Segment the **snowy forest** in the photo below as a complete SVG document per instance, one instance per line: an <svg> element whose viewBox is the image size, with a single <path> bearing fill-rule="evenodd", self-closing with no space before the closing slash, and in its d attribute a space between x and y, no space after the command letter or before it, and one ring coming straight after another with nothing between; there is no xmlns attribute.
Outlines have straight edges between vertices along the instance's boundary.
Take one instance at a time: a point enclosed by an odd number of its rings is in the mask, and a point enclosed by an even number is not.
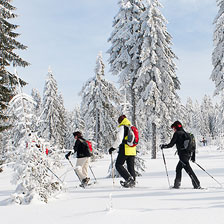
<svg viewBox="0 0 224 224"><path fill-rule="evenodd" d="M10 164L14 171L12 182L17 185L16 192L12 197L15 202L30 202L35 194L43 201L47 202L49 198L64 187L61 182L52 178L51 174L61 168L65 153L71 150L74 144L73 132L82 131L84 138L92 142L93 148L92 160L96 161L102 159L107 153L115 138L118 124L117 120L120 115L125 114L133 124L139 129L140 141L138 145L139 156L148 154L151 159L156 159L160 144L168 142L173 134L170 125L177 119L183 123L184 129L194 134L197 140L197 144L201 144L201 140L205 138L208 145L217 145L219 150L224 150L224 143L223 139L224 131L224 80L223 76L224 66L223 50L224 38L224 0L216 0L219 10L214 22L214 49L211 59L213 68L210 81L215 83L214 95L219 95L221 100L214 104L213 96L209 96L206 92L202 101L195 101L189 96L187 103L183 104L177 92L181 88L181 84L176 74L178 57L172 49L172 34L168 32L167 27L168 22L161 12L161 3L157 0L119 0L119 12L114 17L111 35L107 37L110 47L107 52L109 56L108 65L110 73L117 77L118 84L108 80L105 71L105 64L101 50L96 57L96 64L92 74L84 84L79 94L81 99L81 104L74 104L74 108L71 112L65 108L63 98L54 75L54 68L48 68L43 93L33 88L31 93L24 93L23 87L28 84L17 72L16 67L27 67L30 63L19 56L20 51L28 48L16 39L20 34L16 33L17 25L10 23L11 19L16 18L15 9L10 0L2 0L0 4L0 30L1 34L0 55L1 68L0 77L0 167L0 176L4 171L4 166ZM145 164L138 164L140 168Z"/></svg>

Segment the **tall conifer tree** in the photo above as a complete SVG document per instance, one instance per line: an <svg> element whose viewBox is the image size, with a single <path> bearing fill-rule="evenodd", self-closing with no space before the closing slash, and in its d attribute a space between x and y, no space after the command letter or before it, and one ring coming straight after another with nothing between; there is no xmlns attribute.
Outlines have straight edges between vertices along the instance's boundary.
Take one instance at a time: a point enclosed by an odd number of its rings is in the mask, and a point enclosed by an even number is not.
<svg viewBox="0 0 224 224"><path fill-rule="evenodd" d="M43 99L42 111L40 121L40 136L49 141L53 144L57 144L61 146L62 148L61 135L62 131L61 126L61 108L59 99L58 94L58 90L57 83L50 68L49 67L47 78L45 84L44 90Z"/></svg>
<svg viewBox="0 0 224 224"><path fill-rule="evenodd" d="M115 16L113 24L113 32L108 40L112 45L108 52L110 54L109 61L110 67L111 65L110 71L115 75L119 75L119 79L120 85L126 89L126 95L127 99L124 101L130 103L132 109L131 114L128 114L133 124L136 125L136 104L138 100L138 96L135 88L134 87L137 78L137 74L138 70L141 66L140 58L140 52L142 41L142 37L140 31L140 16L145 9L143 4L141 0L120 0L119 3L120 8L118 14Z"/></svg>
<svg viewBox="0 0 224 224"><path fill-rule="evenodd" d="M88 80L84 85L81 92L82 99L81 108L85 123L85 136L89 139L95 142L95 147L101 151L105 151L107 148L111 146L111 142L114 137L114 130L117 125L117 118L119 114L117 107L118 103L121 101L121 97L118 91L113 84L107 81L104 77L104 64L102 60L102 56L100 52L97 58L96 64L95 75L92 79Z"/></svg>
<svg viewBox="0 0 224 224"><path fill-rule="evenodd" d="M177 117L177 111L180 111L180 104L176 90L180 88L180 83L175 73L176 69L174 61L176 57L171 48L171 36L168 32L166 26L167 22L161 13L159 9L161 5L157 0L147 1L135 0L124 0L120 2L120 10L114 21L114 30L108 40L113 44L109 51L110 55L109 63L111 64L111 71L115 74L119 74L121 83L127 90L127 96L132 106L132 122L141 128L141 144L144 140L147 146L150 139L153 139L152 145L154 150L153 158L156 158L156 143L157 130L159 126L163 135L168 132L168 128L170 125L170 121ZM163 120L162 128L158 121Z"/></svg>
<svg viewBox="0 0 224 224"><path fill-rule="evenodd" d="M214 49L212 56L213 71L211 77L212 81L216 82L215 83L216 88L215 90L215 94L219 94L220 91L224 89L224 53L223 55L224 49L224 25L223 27L224 20L224 0L216 0L219 10L217 15L214 21L215 29L213 37Z"/></svg>
<svg viewBox="0 0 224 224"><path fill-rule="evenodd" d="M0 3L0 61L0 132L7 128L7 125L3 122L9 118L4 113L9 101L15 94L14 89L17 82L16 76L10 72L9 73L8 67L12 65L13 66L21 66L23 67L28 66L28 62L24 61L20 56L14 52L17 50L24 50L28 47L15 40L20 35L13 31L19 26L12 24L7 20L14 19L17 15L13 12L16 8L10 4L11 0L1 0ZM23 85L26 83L20 79L21 84Z"/></svg>

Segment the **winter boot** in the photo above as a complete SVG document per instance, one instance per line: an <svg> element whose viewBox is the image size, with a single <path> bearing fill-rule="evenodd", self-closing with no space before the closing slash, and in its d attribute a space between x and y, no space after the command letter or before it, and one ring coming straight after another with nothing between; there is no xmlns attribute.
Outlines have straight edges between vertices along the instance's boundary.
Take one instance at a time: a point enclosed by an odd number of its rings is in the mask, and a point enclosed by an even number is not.
<svg viewBox="0 0 224 224"><path fill-rule="evenodd" d="M203 188L199 185L200 186L194 186L194 189L201 189Z"/></svg>
<svg viewBox="0 0 224 224"><path fill-rule="evenodd" d="M86 179L85 177L85 181L87 185L88 185L88 184L90 180L91 179L87 177Z"/></svg>
<svg viewBox="0 0 224 224"><path fill-rule="evenodd" d="M88 181L89 178L84 178L81 182L80 187L86 187L88 183L89 179Z"/></svg>
<svg viewBox="0 0 224 224"><path fill-rule="evenodd" d="M175 189L179 189L180 187L180 182L179 181L175 181L174 184L175 185L171 188Z"/></svg>
<svg viewBox="0 0 224 224"><path fill-rule="evenodd" d="M133 177L129 177L129 179L127 181L123 182L121 182L121 185L126 188L131 188L135 186L135 181L131 178Z"/></svg>

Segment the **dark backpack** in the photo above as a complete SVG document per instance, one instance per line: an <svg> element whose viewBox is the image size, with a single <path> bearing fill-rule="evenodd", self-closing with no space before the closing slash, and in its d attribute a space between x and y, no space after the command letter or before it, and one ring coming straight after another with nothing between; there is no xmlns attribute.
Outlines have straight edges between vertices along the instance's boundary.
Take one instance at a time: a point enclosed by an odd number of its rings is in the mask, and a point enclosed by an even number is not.
<svg viewBox="0 0 224 224"><path fill-rule="evenodd" d="M134 126L127 126L128 128L128 133L127 144L132 147L136 146L138 144L139 140L139 136L138 129Z"/></svg>
<svg viewBox="0 0 224 224"><path fill-rule="evenodd" d="M189 154L193 155L191 154L195 153L196 148L196 144L194 135L191 133L187 133L186 131L185 135L186 133L186 139L184 141L184 150L186 150Z"/></svg>

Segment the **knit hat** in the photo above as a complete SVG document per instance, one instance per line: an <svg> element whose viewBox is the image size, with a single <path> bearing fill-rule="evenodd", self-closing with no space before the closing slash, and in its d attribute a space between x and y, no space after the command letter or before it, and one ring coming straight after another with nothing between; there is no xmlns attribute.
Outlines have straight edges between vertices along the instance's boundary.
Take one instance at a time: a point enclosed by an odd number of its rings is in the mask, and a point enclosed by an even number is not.
<svg viewBox="0 0 224 224"><path fill-rule="evenodd" d="M175 121L171 126L171 128L174 128L178 130L180 128L182 128L182 125L180 121Z"/></svg>
<svg viewBox="0 0 224 224"><path fill-rule="evenodd" d="M120 124L123 120L123 119L127 117L125 115L121 115L118 119L118 123Z"/></svg>
<svg viewBox="0 0 224 224"><path fill-rule="evenodd" d="M78 131L74 132L73 134L74 138L76 135L78 138L82 137L82 133Z"/></svg>

